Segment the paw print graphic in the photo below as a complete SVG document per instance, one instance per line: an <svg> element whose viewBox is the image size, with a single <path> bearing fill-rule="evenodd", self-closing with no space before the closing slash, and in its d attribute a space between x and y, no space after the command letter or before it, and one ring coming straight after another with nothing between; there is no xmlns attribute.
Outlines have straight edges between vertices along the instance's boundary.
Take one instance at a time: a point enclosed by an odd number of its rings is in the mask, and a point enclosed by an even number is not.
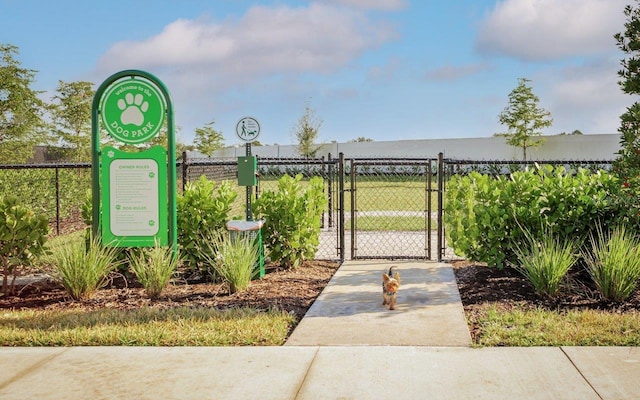
<svg viewBox="0 0 640 400"><path fill-rule="evenodd" d="M138 94L134 95L128 92L123 99L119 99L117 103L118 108L123 111L121 115L120 119L123 124L132 124L138 126L142 126L144 123L144 113L148 110L149 106L148 102L144 101L144 98L142 94Z"/></svg>

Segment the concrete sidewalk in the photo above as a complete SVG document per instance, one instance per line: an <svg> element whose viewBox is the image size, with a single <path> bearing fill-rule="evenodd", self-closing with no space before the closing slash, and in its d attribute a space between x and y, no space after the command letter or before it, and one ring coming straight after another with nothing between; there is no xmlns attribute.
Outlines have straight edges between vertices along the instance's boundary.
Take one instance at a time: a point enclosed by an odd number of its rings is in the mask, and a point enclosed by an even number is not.
<svg viewBox="0 0 640 400"><path fill-rule="evenodd" d="M490 348L476 349L460 347L365 346L345 347L287 346L283 347L187 348L96 347L60 348L0 348L0 400L44 399L220 399L246 400L329 399L496 399L577 399L638 399L640 383L640 352L638 348L585 347L555 348Z"/></svg>
<svg viewBox="0 0 640 400"><path fill-rule="evenodd" d="M300 399L534 399L640 399L640 349L636 347L594 347L472 348L451 266L439 263L381 262L347 262L340 268L291 336L285 347L84 347L62 348L0 348L0 400L47 399L273 399L277 400ZM381 307L381 274L392 264L397 265L402 281L396 312Z"/></svg>

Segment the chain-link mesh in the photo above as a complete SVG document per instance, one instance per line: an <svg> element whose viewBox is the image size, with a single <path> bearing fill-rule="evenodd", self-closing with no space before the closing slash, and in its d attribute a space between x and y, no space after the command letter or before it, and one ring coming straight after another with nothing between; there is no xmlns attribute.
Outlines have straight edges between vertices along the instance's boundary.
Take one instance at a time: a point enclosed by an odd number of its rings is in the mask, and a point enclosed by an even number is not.
<svg viewBox="0 0 640 400"><path fill-rule="evenodd" d="M50 222L51 233L58 234L68 233L85 228L81 215L81 207L91 187L91 165L86 163L77 164L65 163L60 164L5 165L0 165L0 188L4 188L0 194L4 196L11 195L18 197L22 203L37 212L46 215Z"/></svg>
<svg viewBox="0 0 640 400"><path fill-rule="evenodd" d="M351 195L345 202L345 210L349 220L345 225L350 232L352 258L419 259L431 259L434 255L431 251L434 247L432 231L436 227L437 207L436 189L434 174L436 159L354 159L349 162L350 177L349 184Z"/></svg>

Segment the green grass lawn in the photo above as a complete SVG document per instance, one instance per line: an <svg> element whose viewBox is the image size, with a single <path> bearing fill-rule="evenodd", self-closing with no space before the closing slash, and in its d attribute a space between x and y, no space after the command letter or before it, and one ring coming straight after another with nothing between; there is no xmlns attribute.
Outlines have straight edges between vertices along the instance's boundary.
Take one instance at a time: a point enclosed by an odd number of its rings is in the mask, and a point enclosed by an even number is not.
<svg viewBox="0 0 640 400"><path fill-rule="evenodd" d="M561 312L539 308L532 310L499 310L494 306L487 305L481 312L473 317L473 324L479 328L479 334L475 341L477 346L640 346L640 312L636 311L621 313L596 310L573 310L565 312Z"/></svg>
<svg viewBox="0 0 640 400"><path fill-rule="evenodd" d="M0 345L5 346L273 346L282 345L295 322L295 317L288 313L276 310L265 312L252 309L232 309L224 311L206 308L192 308L183 307L164 310L145 308L133 311L106 309L95 311L69 310L62 311L32 310L24 311L0 310Z"/></svg>

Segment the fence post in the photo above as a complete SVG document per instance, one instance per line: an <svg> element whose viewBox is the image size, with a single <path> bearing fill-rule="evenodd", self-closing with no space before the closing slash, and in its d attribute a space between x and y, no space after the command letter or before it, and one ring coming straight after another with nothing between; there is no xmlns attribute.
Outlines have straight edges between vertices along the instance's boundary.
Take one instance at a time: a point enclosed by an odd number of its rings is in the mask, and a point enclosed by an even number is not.
<svg viewBox="0 0 640 400"><path fill-rule="evenodd" d="M344 154L339 152L339 162L338 166L339 172L339 186L338 190L339 202L339 220L338 224L339 240L339 248L340 262L343 263L345 259L345 236L344 213L345 209L344 194Z"/></svg>
<svg viewBox="0 0 640 400"><path fill-rule="evenodd" d="M443 154L441 151L438 155L438 167L437 171L438 177L438 205L437 226L438 256L438 261L441 262L443 258L444 248L444 240L443 233L444 235L443 222L443 204L444 182L444 161Z"/></svg>
<svg viewBox="0 0 640 400"><path fill-rule="evenodd" d="M60 236L60 194L59 173L59 169L56 165L55 172L55 176L56 198L56 234Z"/></svg>
<svg viewBox="0 0 640 400"><path fill-rule="evenodd" d="M350 178L351 210L350 212L351 216L350 225L351 223L351 259L356 260L357 258L356 227L356 197L355 174L355 170L354 159L350 159Z"/></svg>
<svg viewBox="0 0 640 400"><path fill-rule="evenodd" d="M187 151L183 151L182 156L182 193L184 194L185 189L188 176L188 162Z"/></svg>

